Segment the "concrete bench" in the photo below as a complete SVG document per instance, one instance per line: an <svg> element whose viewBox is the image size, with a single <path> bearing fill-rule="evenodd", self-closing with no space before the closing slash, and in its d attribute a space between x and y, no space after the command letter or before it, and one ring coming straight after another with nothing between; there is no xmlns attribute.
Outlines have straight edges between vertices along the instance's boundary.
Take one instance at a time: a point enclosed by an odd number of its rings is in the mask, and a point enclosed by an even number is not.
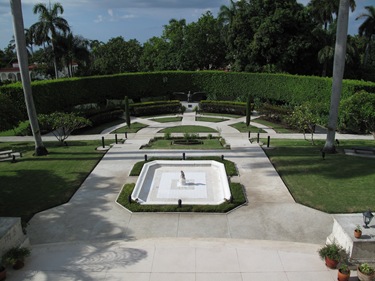
<svg viewBox="0 0 375 281"><path fill-rule="evenodd" d="M12 156L13 150L8 150L6 151L0 151L0 157L7 158L13 157Z"/></svg>
<svg viewBox="0 0 375 281"><path fill-rule="evenodd" d="M353 147L352 150L356 153L368 153L368 154L370 153L375 154L375 148L371 147Z"/></svg>

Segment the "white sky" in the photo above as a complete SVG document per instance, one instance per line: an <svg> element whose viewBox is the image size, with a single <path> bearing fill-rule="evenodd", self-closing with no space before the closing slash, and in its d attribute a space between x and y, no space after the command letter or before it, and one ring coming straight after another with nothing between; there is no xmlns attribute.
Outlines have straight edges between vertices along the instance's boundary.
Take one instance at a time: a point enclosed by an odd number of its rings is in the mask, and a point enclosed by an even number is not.
<svg viewBox="0 0 375 281"><path fill-rule="evenodd" d="M229 5L229 0L52 0L51 3L60 2L65 10L63 16L68 22L74 35L80 35L91 40L98 40L106 42L111 38L119 36L123 36L125 40L136 39L142 44L153 36L161 37L163 26L168 24L169 20L173 18L180 19L186 19L187 23L195 21L209 9L216 18L221 5ZM0 49L4 49L12 38L13 30L9 0L0 0ZM38 17L32 13L32 7L37 3L44 3L48 4L48 0L21 0L23 9L24 25L26 29L38 20ZM364 6L375 5L375 0L356 0L357 5L356 12L350 14L349 31L350 34L356 34L361 21L355 21L355 17L359 14L365 12ZM297 0L301 3L305 4L310 0Z"/></svg>

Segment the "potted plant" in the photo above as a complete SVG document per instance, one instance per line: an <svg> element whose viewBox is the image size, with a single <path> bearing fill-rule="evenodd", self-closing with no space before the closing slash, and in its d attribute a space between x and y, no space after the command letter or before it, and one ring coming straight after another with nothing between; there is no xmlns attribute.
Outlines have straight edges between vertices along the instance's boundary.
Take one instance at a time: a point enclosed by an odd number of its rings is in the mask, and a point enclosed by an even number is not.
<svg viewBox="0 0 375 281"><path fill-rule="evenodd" d="M361 237L362 233L361 226L359 225L357 225L354 231L354 234L355 238L359 239Z"/></svg>
<svg viewBox="0 0 375 281"><path fill-rule="evenodd" d="M371 266L367 263L363 263L359 265L357 269L357 276L360 281L371 281L375 280L375 272L374 267Z"/></svg>
<svg viewBox="0 0 375 281"><path fill-rule="evenodd" d="M24 260L28 255L29 257L31 250L25 247L14 247L10 249L3 255L2 260L4 264L10 265L16 270L22 268L24 265Z"/></svg>
<svg viewBox="0 0 375 281"><path fill-rule="evenodd" d="M1 263L0 265L0 281L2 281L6 279L6 269Z"/></svg>
<svg viewBox="0 0 375 281"><path fill-rule="evenodd" d="M344 249L339 245L335 243L331 243L333 244L327 244L318 250L319 255L325 262L326 266L332 269L336 269L338 264L340 260L344 259L346 257L346 253Z"/></svg>
<svg viewBox="0 0 375 281"><path fill-rule="evenodd" d="M338 271L338 281L348 281L350 277L350 270L347 264L346 263L342 263Z"/></svg>

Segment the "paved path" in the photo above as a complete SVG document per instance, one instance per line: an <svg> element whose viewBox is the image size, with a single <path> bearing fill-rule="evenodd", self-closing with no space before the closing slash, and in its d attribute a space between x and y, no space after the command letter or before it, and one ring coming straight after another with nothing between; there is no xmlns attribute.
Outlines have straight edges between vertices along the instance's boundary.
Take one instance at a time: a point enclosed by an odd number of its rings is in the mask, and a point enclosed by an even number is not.
<svg viewBox="0 0 375 281"><path fill-rule="evenodd" d="M333 225L332 216L295 203L292 197L265 154L258 144L249 142L247 135L240 133L228 125L243 121L243 117L219 123L196 122L193 114L185 113L182 122L161 123L145 119L133 119L150 126L134 134L130 134L124 144L114 145L107 153L68 203L36 214L30 222L28 233L33 249L32 256L27 261L27 266L21 271L9 271L9 280L215 280L310 280L331 281L336 280L336 273L326 269L323 262L319 260L316 251L330 233ZM124 183L135 182L136 178L127 176L134 163L143 159L145 154L152 156L180 156L183 151L159 150L138 150L144 144L162 128L181 124L207 126L215 129L220 128L221 134L231 146L231 150L204 151L194 150L185 151L187 155L221 155L237 164L239 176L233 179L244 185L248 200L247 204L227 214L181 213L131 213L114 202ZM72 136L71 139L100 139L100 135L88 136ZM102 133L108 135L115 127Z"/></svg>

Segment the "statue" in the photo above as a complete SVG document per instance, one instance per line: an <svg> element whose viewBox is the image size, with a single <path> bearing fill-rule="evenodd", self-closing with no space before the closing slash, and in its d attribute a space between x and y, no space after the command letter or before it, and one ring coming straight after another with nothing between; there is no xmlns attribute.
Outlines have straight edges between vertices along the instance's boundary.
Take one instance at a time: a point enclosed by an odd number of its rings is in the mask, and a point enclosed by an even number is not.
<svg viewBox="0 0 375 281"><path fill-rule="evenodd" d="M180 178L178 185L181 186L187 185L186 184L186 180L185 175L183 171L181 171Z"/></svg>

